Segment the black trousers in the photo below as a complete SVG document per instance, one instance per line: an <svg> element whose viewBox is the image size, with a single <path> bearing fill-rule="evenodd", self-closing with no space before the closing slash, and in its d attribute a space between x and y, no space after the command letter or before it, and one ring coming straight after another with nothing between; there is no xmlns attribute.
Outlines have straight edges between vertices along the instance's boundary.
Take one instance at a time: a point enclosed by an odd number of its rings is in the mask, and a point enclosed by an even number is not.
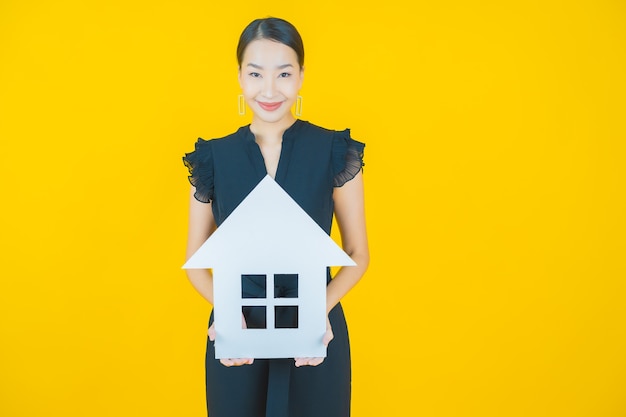
<svg viewBox="0 0 626 417"><path fill-rule="evenodd" d="M328 347L327 356L322 364L315 367L307 366L295 367L293 358L281 359L256 359L253 364L236 367L225 367L215 357L214 342L207 340L206 359L206 380L207 406L209 417L350 417L351 385L351 369L349 340L345 318L340 303L329 314L334 336ZM209 325L214 321L212 313Z"/></svg>

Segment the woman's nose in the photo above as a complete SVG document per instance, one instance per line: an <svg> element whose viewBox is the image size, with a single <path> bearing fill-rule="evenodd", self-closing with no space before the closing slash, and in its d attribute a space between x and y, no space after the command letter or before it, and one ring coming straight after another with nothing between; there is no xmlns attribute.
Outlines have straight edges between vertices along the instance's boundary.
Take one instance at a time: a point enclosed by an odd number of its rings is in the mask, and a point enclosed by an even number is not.
<svg viewBox="0 0 626 417"><path fill-rule="evenodd" d="M270 98L272 98L275 94L275 84L274 80L269 77L265 79L265 80L263 93L265 97Z"/></svg>

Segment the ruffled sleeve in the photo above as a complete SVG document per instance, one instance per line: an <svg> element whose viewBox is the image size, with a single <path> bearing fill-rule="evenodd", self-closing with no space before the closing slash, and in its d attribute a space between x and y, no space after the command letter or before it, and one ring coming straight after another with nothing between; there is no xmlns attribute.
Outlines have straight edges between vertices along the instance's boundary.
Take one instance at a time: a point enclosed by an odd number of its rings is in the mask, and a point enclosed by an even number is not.
<svg viewBox="0 0 626 417"><path fill-rule="evenodd" d="M350 180L354 178L364 165L363 160L365 144L355 140L350 137L350 129L345 129L347 130L335 132L332 149L333 181L333 187L340 187Z"/></svg>
<svg viewBox="0 0 626 417"><path fill-rule="evenodd" d="M211 202L213 198L214 181L213 156L211 142L198 137L194 152L184 154L183 162L189 171L189 180L196 190L193 196L199 201L205 203Z"/></svg>

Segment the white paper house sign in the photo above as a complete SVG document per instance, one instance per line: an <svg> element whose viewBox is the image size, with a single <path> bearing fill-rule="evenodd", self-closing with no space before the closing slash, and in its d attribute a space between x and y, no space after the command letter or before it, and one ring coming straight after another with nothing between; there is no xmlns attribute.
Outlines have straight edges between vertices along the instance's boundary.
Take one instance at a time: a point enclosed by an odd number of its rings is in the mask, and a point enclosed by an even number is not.
<svg viewBox="0 0 626 417"><path fill-rule="evenodd" d="M215 344L216 358L270 358L325 357L327 352L321 340L326 330L326 267L356 265L352 260L319 226L270 176L266 176L185 264L184 269L212 268L214 280L214 304L215 326L217 335ZM241 318L244 307L257 309L266 316L265 328L243 328ZM285 299L274 293L274 281L286 279L297 280L297 294ZM260 297L244 298L242 294L242 279L256 279L267 290ZM297 313L297 325L286 328L276 323L276 314L281 309L295 309Z"/></svg>

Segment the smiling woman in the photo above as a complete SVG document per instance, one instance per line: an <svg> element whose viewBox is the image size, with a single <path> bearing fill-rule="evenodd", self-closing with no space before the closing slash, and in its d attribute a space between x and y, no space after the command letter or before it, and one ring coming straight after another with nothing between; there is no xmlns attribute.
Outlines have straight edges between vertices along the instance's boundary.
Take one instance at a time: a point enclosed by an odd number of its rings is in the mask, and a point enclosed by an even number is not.
<svg viewBox="0 0 626 417"><path fill-rule="evenodd" d="M258 39L253 41L246 47L239 71L239 81L245 101L254 113L253 123L260 133L267 131L268 126L275 123L284 128L290 126L295 120L290 110L295 103L302 85L304 69L300 64L296 52L290 47L282 43L268 39ZM276 142L279 138L266 138L261 134L261 139Z"/></svg>
<svg viewBox="0 0 626 417"><path fill-rule="evenodd" d="M328 235L335 214L340 231L343 249L357 265L341 268L333 278L328 272L326 291L327 331L319 336L327 347L327 358L295 358L273 359L234 358L216 360L214 341L220 337L211 313L206 354L206 382L208 411L211 417L320 417L346 417L350 415L351 379L350 353L346 322L339 301L362 277L370 261L365 226L362 168L364 144L351 138L349 130L332 131L295 118L291 109L298 101L304 73L304 48L299 34L293 25L281 19L269 18L252 21L242 33L237 50L240 84L245 102L253 112L252 123L223 138L197 141L195 150L182 158L190 172L191 190L187 258L191 257L264 177L271 176ZM209 270L186 269L190 282L208 302L213 303L213 278ZM245 309L242 316L242 327L261 328L268 326L264 309L259 316ZM297 310L285 310L281 321L298 324ZM255 288L254 278L242 275L242 292ZM287 292L297 290L297 280L290 280L279 290Z"/></svg>

